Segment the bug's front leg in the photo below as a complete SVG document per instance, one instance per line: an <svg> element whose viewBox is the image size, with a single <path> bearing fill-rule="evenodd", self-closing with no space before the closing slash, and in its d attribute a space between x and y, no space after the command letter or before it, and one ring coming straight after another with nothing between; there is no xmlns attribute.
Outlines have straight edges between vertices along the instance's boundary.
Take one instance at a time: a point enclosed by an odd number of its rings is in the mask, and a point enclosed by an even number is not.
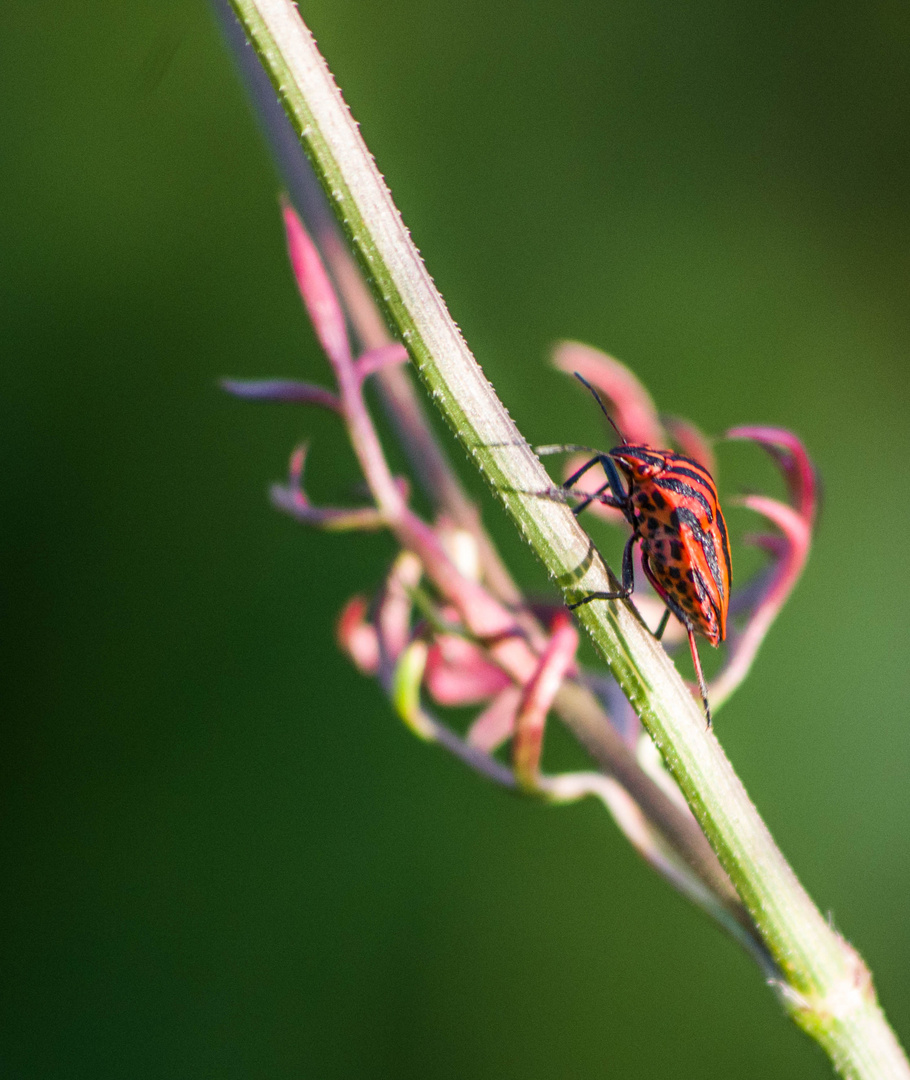
<svg viewBox="0 0 910 1080"><path fill-rule="evenodd" d="M593 493L585 497L581 503L572 510L576 517L595 502L619 509L629 518L629 495L623 485L615 464L608 454L598 454L582 466L566 480L563 489L569 489L596 464L600 464L606 476L606 482Z"/></svg>
<svg viewBox="0 0 910 1080"><path fill-rule="evenodd" d="M574 610L595 600L603 600L626 599L632 594L634 586L633 550L635 542L640 538L634 532L625 545L622 562L622 586L620 590L615 592L593 592L587 595L579 601L567 605L570 610Z"/></svg>
<svg viewBox="0 0 910 1080"><path fill-rule="evenodd" d="M605 494L613 485L608 481L594 492L586 496L581 503L571 510L576 517L595 502L621 510L625 514L627 513L628 499L621 500L612 495Z"/></svg>

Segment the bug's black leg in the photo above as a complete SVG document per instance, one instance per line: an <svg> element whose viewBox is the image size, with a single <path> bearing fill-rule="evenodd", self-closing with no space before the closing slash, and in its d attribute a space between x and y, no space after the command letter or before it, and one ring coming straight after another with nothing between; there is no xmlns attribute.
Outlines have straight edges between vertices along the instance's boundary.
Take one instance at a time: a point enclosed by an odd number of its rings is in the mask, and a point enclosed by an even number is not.
<svg viewBox="0 0 910 1080"><path fill-rule="evenodd" d="M570 610L574 610L591 602L597 600L605 600L624 599L628 598L629 594L623 591L617 591L615 592L594 592L587 595L579 601L567 604L567 606Z"/></svg>
<svg viewBox="0 0 910 1080"><path fill-rule="evenodd" d="M564 501L571 497L577 497L583 501L572 510L576 516L596 501L612 506L625 512L628 501L628 496L621 486L615 466L609 456L591 451L595 455L571 475L563 484L548 491L529 493L544 497L548 497ZM594 493L572 490L574 484L597 464L601 464L607 476L606 482ZM588 448L568 446L537 447L537 453L542 453L581 449L585 450ZM607 495L608 490L613 494Z"/></svg>
<svg viewBox="0 0 910 1080"><path fill-rule="evenodd" d="M606 454L597 454L579 468L565 482L563 487L570 488L595 465L600 464L606 469L605 461L609 460Z"/></svg>
<svg viewBox="0 0 910 1080"><path fill-rule="evenodd" d="M600 454L586 463L564 483L563 488L570 488L594 465L600 463L606 476L606 482L595 492L587 496L573 511L577 516L595 501L620 509L631 522L629 506L629 494L624 488L615 464L608 454ZM609 490L611 495L605 494Z"/></svg>
<svg viewBox="0 0 910 1080"><path fill-rule="evenodd" d="M634 578L633 553L634 545L639 538L637 533L632 533L624 548L622 562L622 587L627 596L632 594L634 586Z"/></svg>
<svg viewBox="0 0 910 1080"><path fill-rule="evenodd" d="M654 636L656 640L660 641L666 629L671 613L669 608L666 607L658 626L654 633Z"/></svg>
<svg viewBox="0 0 910 1080"><path fill-rule="evenodd" d="M573 513L577 516L585 510L594 502L599 502L604 505L610 506L625 511L626 504L625 500L621 501L614 496L604 494L611 489L611 482L608 481L600 487L597 491L586 496L582 502L577 506L573 508Z"/></svg>
<svg viewBox="0 0 910 1080"><path fill-rule="evenodd" d="M615 592L594 592L587 595L579 601L567 605L571 611L595 600L627 599L632 594L634 587L634 575L632 555L634 544L639 538L637 534L633 534L626 543L623 554L622 565L622 588Z"/></svg>

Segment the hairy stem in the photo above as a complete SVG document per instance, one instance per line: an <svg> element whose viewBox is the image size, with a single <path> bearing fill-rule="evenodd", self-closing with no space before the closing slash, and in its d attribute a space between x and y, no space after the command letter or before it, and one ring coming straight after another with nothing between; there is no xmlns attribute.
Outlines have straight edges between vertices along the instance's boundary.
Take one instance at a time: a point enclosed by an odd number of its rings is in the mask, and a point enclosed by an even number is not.
<svg viewBox="0 0 910 1080"><path fill-rule="evenodd" d="M389 320L393 323L446 418L553 577L570 595L615 589L616 583L567 506L529 494L547 490L551 481L480 370L431 281L330 74L291 0L230 0L270 78L366 271ZM613 602L587 604L578 614L661 751L784 977L779 993L795 1020L820 1042L844 1077L910 1079L910 1067L876 1000L868 972L856 952L828 925L783 857L677 671L628 604Z"/></svg>

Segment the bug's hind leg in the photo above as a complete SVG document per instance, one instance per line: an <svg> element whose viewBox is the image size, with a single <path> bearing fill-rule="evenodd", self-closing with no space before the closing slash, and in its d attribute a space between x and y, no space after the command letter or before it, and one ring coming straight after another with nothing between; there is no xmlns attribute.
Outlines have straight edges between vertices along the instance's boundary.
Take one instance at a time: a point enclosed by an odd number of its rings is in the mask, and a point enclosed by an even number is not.
<svg viewBox="0 0 910 1080"><path fill-rule="evenodd" d="M566 604L570 610L575 610L595 600L604 600L627 599L631 593L620 590L613 592L593 592L587 595L579 601Z"/></svg>
<svg viewBox="0 0 910 1080"><path fill-rule="evenodd" d="M654 636L657 641L661 640L669 621L672 612L668 606L664 612L656 630L654 632Z"/></svg>
<svg viewBox="0 0 910 1080"><path fill-rule="evenodd" d="M626 599L632 594L634 587L634 576L632 556L634 544L640 538L634 533L626 543L623 554L622 567L622 585L620 590L613 592L592 592L578 601L567 605L570 610L574 610L595 600L603 600Z"/></svg>
<svg viewBox="0 0 910 1080"><path fill-rule="evenodd" d="M703 701L708 728L712 728L712 717L709 702L706 682L702 670L694 634L694 630L691 623L687 619L686 626L691 653L699 688Z"/></svg>

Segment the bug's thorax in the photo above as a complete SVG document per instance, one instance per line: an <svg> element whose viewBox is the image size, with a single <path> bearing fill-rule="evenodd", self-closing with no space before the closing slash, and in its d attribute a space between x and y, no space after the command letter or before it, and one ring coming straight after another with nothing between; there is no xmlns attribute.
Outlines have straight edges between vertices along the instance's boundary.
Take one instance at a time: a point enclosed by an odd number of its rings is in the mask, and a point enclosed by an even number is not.
<svg viewBox="0 0 910 1080"><path fill-rule="evenodd" d="M624 475L627 487L627 518L639 533L646 545L649 540L655 540L672 533L678 534L678 524L672 513L673 507L654 483L666 469L666 451L660 451L650 447L624 445L611 450L610 455Z"/></svg>

